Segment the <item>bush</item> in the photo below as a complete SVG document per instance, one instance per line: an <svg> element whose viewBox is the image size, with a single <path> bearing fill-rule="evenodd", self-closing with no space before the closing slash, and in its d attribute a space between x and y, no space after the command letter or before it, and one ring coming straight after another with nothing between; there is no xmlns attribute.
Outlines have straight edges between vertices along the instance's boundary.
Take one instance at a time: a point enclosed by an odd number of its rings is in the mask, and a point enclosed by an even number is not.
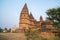
<svg viewBox="0 0 60 40"><path fill-rule="evenodd" d="M36 34L38 34L38 30L28 30L31 32L25 32L25 36L27 37L27 40L41 40L43 39Z"/></svg>

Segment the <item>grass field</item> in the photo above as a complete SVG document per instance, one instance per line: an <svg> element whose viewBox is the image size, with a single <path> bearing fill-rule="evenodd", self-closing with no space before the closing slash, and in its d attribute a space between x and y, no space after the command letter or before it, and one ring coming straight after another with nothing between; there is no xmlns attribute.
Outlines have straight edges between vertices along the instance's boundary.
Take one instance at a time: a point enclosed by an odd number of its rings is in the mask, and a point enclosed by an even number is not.
<svg viewBox="0 0 60 40"><path fill-rule="evenodd" d="M26 40L26 38L24 34L25 33L0 33L0 40Z"/></svg>

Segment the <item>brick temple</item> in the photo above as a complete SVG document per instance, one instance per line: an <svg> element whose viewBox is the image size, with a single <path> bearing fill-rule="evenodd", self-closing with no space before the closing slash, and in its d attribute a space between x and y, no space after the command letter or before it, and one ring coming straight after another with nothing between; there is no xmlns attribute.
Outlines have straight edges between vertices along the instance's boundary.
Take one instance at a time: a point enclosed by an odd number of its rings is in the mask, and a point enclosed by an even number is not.
<svg viewBox="0 0 60 40"><path fill-rule="evenodd" d="M45 19L47 20L43 20L42 16L40 16L40 20L39 21L35 20L31 12L29 13L27 6L27 5L26 3L22 9L20 16L19 25L19 29L21 30L25 30L23 29L29 30L29 28L32 30L40 30L41 33L40 34L42 37L45 36L49 37L47 36L49 35L52 36L50 35L55 35L56 33L56 29L53 24L53 22L50 22L52 21ZM48 34L48 35L47 35L47 34Z"/></svg>

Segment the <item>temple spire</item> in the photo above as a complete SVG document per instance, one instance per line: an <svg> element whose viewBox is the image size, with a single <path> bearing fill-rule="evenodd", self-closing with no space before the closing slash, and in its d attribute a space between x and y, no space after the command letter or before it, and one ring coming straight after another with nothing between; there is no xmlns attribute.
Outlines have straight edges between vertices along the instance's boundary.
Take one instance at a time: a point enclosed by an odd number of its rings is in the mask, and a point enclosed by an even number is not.
<svg viewBox="0 0 60 40"><path fill-rule="evenodd" d="M40 20L42 23L43 19L42 16L40 16Z"/></svg>
<svg viewBox="0 0 60 40"><path fill-rule="evenodd" d="M21 13L28 13L28 10L26 2L23 8Z"/></svg>
<svg viewBox="0 0 60 40"><path fill-rule="evenodd" d="M34 18L31 12L30 13L30 18L33 19L34 19Z"/></svg>

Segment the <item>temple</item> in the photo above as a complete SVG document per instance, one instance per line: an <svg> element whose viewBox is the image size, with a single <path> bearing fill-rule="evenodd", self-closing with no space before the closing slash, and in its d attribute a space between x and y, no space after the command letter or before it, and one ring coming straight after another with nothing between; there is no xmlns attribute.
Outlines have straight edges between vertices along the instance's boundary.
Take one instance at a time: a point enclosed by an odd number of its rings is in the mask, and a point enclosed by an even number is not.
<svg viewBox="0 0 60 40"><path fill-rule="evenodd" d="M43 19L41 15L39 21L35 20L31 12L29 13L27 6L27 4L25 4L21 12L19 22L19 29L24 30L24 29L29 30L29 28L32 30L40 30L41 34L40 32L41 37L44 32L45 34L50 33L49 35L55 35L56 31L56 28L54 27L53 22L50 22L52 21L45 19L47 20L43 20Z"/></svg>

